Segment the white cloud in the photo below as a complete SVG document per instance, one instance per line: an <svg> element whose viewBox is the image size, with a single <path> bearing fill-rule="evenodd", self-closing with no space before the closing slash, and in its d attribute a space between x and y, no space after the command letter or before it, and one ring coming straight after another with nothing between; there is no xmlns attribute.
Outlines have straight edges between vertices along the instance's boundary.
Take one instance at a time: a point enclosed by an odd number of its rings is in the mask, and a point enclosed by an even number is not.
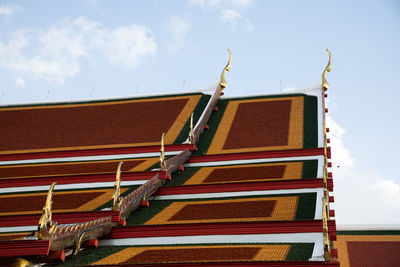
<svg viewBox="0 0 400 267"><path fill-rule="evenodd" d="M243 19L243 14L242 16L243 11L252 5L254 1L252 0L189 0L189 3L196 6L199 6L204 9L212 9L212 8L220 10L220 17L221 22L226 23L230 25L232 31L235 31L237 23ZM242 25L245 30L252 32L254 31L254 27L251 22L248 18Z"/></svg>
<svg viewBox="0 0 400 267"><path fill-rule="evenodd" d="M373 168L362 166L357 166L350 168L338 168L334 169L334 189L335 201L336 217L338 224L400 224L400 184L392 179L387 179L383 177Z"/></svg>
<svg viewBox="0 0 400 267"><path fill-rule="evenodd" d="M138 25L132 25L129 27L119 27L111 31L101 31L101 36L97 39L98 48L105 52L104 53L109 61L116 64L119 63L123 63L127 68L132 69L137 67L142 62L144 57L155 54L157 50L157 45L150 33L150 31L147 27Z"/></svg>
<svg viewBox="0 0 400 267"><path fill-rule="evenodd" d="M233 9L223 9L221 13L220 20L225 23L229 23L235 25L237 21L241 19L242 17L240 13Z"/></svg>
<svg viewBox="0 0 400 267"><path fill-rule="evenodd" d="M184 45L186 36L190 32L191 28L191 23L186 19L182 18L178 16L171 16L168 20L166 24L168 32L170 33L171 38L167 43L168 49L173 52L177 51L178 50Z"/></svg>
<svg viewBox="0 0 400 267"><path fill-rule="evenodd" d="M203 8L217 7L221 6L225 7L240 8L246 8L252 4L254 0L189 0L190 4L199 6Z"/></svg>
<svg viewBox="0 0 400 267"><path fill-rule="evenodd" d="M26 73L38 78L45 79L51 83L62 84L66 78L75 76L79 72L82 59L90 57L96 52L101 52L111 63L121 63L128 68L133 69L143 62L144 57L155 54L157 50L157 45L153 38L149 29L144 26L134 24L127 27L119 27L110 30L105 28L98 23L82 17L73 21L67 20L51 27L45 30L36 29L16 31L11 34L7 43L0 42L0 64L3 68L15 71L19 73Z"/></svg>
<svg viewBox="0 0 400 267"><path fill-rule="evenodd" d="M200 6L202 8L206 8L206 6L209 1L203 0L189 0L189 2L191 5Z"/></svg>
<svg viewBox="0 0 400 267"><path fill-rule="evenodd" d="M350 151L345 147L343 139L346 130L333 120L331 117L327 116L327 125L330 129L328 136L331 140L332 152L334 187L336 218L338 225L351 224L400 224L400 183L396 180L383 177L371 166L361 166L351 155Z"/></svg>
<svg viewBox="0 0 400 267"><path fill-rule="evenodd" d="M23 8L17 5L3 5L1 6L0 7L0 15L2 15L6 17L10 16L21 11Z"/></svg>
<svg viewBox="0 0 400 267"><path fill-rule="evenodd" d="M250 20L246 20L244 23L244 29L249 32L253 32L255 31L255 27L254 26Z"/></svg>
<svg viewBox="0 0 400 267"><path fill-rule="evenodd" d="M330 139L332 150L332 159L333 165L343 167L350 167L354 166L355 159L350 155L350 151L344 146L343 140L343 136L346 132L346 130L340 126L328 115L326 118L326 124L330 131L328 135Z"/></svg>
<svg viewBox="0 0 400 267"><path fill-rule="evenodd" d="M18 77L16 80L16 86L21 88L25 87L26 83L21 77Z"/></svg>
<svg viewBox="0 0 400 267"><path fill-rule="evenodd" d="M86 1L89 5L94 7L95 6L97 5L98 1L99 0L86 0Z"/></svg>
<svg viewBox="0 0 400 267"><path fill-rule="evenodd" d="M66 77L71 77L77 74L79 70L79 60L85 53L85 47L82 36L76 32L73 28L67 25L54 26L44 32L40 31L18 31L13 33L7 44L0 43L0 65L5 68L21 73L26 73L38 78L42 78L61 85ZM29 55L29 50L33 50L33 55Z"/></svg>
<svg viewBox="0 0 400 267"><path fill-rule="evenodd" d="M395 180L382 180L382 179L370 185L369 186L370 189L379 192L380 195L384 196L385 199L388 206L392 206L400 211L400 184L397 184ZM400 219L398 222L400 223Z"/></svg>

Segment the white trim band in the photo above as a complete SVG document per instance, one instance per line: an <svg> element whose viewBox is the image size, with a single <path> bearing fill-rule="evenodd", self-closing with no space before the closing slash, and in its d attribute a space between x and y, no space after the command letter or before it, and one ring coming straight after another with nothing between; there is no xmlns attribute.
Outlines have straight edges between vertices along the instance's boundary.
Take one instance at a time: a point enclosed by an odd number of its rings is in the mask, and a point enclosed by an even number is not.
<svg viewBox="0 0 400 267"><path fill-rule="evenodd" d="M36 225L32 226L23 226L5 227L0 227L0 233L18 232L22 232L35 231L38 229L38 226Z"/></svg>

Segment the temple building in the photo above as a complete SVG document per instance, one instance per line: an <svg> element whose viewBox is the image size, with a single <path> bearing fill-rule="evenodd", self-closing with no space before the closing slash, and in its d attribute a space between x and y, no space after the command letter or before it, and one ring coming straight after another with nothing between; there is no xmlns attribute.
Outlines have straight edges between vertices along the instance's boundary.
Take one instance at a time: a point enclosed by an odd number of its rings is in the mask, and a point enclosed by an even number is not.
<svg viewBox="0 0 400 267"><path fill-rule="evenodd" d="M231 66L231 57L222 72L220 81L208 89L183 93L82 101L0 106L0 241L0 262L6 266L26 266L38 264L84 266L90 265L111 266L339 266L338 253L334 246L342 246L336 235L335 211L329 205L334 202L332 174L329 170L331 154L329 131L325 124L327 89L326 73L331 70L331 55L328 50L329 61L322 75L322 82L318 87L256 96L226 97L222 95L229 89L225 77Z"/></svg>

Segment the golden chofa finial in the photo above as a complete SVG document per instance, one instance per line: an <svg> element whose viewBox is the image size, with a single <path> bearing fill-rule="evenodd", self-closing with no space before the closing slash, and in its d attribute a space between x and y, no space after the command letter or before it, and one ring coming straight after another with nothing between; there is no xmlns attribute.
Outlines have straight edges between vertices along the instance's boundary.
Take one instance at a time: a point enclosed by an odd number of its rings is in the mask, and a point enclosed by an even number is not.
<svg viewBox="0 0 400 267"><path fill-rule="evenodd" d="M191 114L190 123L190 127L189 138L189 142L190 144L194 144L194 139L193 124L193 113Z"/></svg>
<svg viewBox="0 0 400 267"><path fill-rule="evenodd" d="M10 265L13 267L23 267L32 266L32 263L22 258L18 258Z"/></svg>
<svg viewBox="0 0 400 267"><path fill-rule="evenodd" d="M225 75L226 71L230 71L231 63L231 52L228 48L227 50L229 54L229 60L227 64L222 72L220 80L220 85L223 90L226 86L227 86L225 78Z"/></svg>
<svg viewBox="0 0 400 267"><path fill-rule="evenodd" d="M329 56L329 61L326 67L323 72L322 77L322 87L324 91L328 90L329 86L329 85L326 79L326 74L327 72L331 72L331 54L329 50L328 49L327 47L326 51L328 52Z"/></svg>
<svg viewBox="0 0 400 267"><path fill-rule="evenodd" d="M52 202L53 204L52 198L53 194L53 190L57 182L53 182L50 186L47 196L45 204L42 210L42 215L40 219L39 218L38 233L38 238L41 239L46 236L46 232L48 235L47 225L51 223L52 219Z"/></svg>
<svg viewBox="0 0 400 267"><path fill-rule="evenodd" d="M113 197L112 195L113 203L112 210L119 210L120 208L120 204L119 200L120 194L120 185L121 179L120 181L121 172L121 168L123 163L121 160L118 165L116 174L116 178L114 190Z"/></svg>
<svg viewBox="0 0 400 267"><path fill-rule="evenodd" d="M161 139L161 146L160 153L161 151L160 158L160 168L161 170L165 170L165 150L164 143L165 133L163 133Z"/></svg>

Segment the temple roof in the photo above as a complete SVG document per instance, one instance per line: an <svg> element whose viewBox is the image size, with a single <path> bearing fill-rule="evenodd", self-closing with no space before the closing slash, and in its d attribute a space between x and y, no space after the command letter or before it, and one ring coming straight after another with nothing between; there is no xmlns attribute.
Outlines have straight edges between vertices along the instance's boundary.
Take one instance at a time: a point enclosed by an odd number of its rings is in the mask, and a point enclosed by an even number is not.
<svg viewBox="0 0 400 267"><path fill-rule="evenodd" d="M0 124L7 126L0 133L0 200L0 239L9 241L0 244L0 257L24 257L33 262L50 261L66 261L69 265L183 264L213 264L242 265L280 263L288 265L336 265L337 254L331 243L337 237L334 213L329 207L332 198L333 183L328 169L330 155L324 121L324 93L322 89L297 92L246 97L220 98L226 85L222 81L213 92L194 93L73 103L62 103L9 106L0 106ZM29 253L16 249L30 246Z"/></svg>

